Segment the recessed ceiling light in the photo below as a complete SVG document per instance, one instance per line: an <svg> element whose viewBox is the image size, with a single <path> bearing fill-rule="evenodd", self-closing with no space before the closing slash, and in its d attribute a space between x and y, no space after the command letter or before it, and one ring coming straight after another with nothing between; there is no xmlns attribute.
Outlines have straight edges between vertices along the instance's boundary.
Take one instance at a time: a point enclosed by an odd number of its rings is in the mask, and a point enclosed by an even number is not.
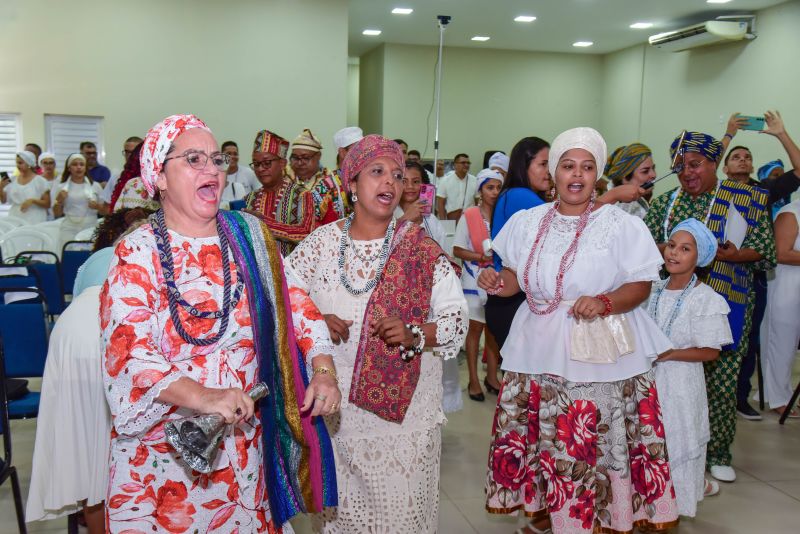
<svg viewBox="0 0 800 534"><path fill-rule="evenodd" d="M593 45L594 43L590 41L578 41L574 43L573 44L574 47L589 47Z"/></svg>
<svg viewBox="0 0 800 534"><path fill-rule="evenodd" d="M523 22L527 23L532 22L536 20L535 16L522 15L515 17L514 21L519 22Z"/></svg>
<svg viewBox="0 0 800 534"><path fill-rule="evenodd" d="M404 15L408 15L412 13L413 13L413 9L409 8L394 8L391 13L393 14Z"/></svg>
<svg viewBox="0 0 800 534"><path fill-rule="evenodd" d="M652 27L654 23L644 22L637 22L630 25L630 28L635 29L647 29Z"/></svg>
<svg viewBox="0 0 800 534"><path fill-rule="evenodd" d="M484 42L482 41L487 41L491 38L487 36L474 36L470 39L473 41L479 41Z"/></svg>
<svg viewBox="0 0 800 534"><path fill-rule="evenodd" d="M722 4L730 2L732 0L707 0L707 3L716 4Z"/></svg>
<svg viewBox="0 0 800 534"><path fill-rule="evenodd" d="M366 29L364 30L363 30L362 34L368 36L377 36L381 34L382 32L381 30L371 29Z"/></svg>

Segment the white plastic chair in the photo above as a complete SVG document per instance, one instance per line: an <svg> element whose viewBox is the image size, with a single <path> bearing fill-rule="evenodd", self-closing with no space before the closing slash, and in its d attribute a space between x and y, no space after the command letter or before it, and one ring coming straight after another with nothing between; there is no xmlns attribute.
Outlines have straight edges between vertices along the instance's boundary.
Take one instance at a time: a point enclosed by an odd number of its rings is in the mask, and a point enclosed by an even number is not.
<svg viewBox="0 0 800 534"><path fill-rule="evenodd" d="M60 256L60 252L57 248L56 241L46 232L29 226L15 228L8 232L0 238L0 247L4 258L10 258L15 256L22 251L48 251Z"/></svg>
<svg viewBox="0 0 800 534"><path fill-rule="evenodd" d="M21 218L11 215L7 215L1 219L2 221L13 224L15 227L26 226L30 224L25 220Z"/></svg>
<svg viewBox="0 0 800 534"><path fill-rule="evenodd" d="M17 227L18 226L13 223L8 222L3 219L0 219L0 236L1 236L7 232Z"/></svg>

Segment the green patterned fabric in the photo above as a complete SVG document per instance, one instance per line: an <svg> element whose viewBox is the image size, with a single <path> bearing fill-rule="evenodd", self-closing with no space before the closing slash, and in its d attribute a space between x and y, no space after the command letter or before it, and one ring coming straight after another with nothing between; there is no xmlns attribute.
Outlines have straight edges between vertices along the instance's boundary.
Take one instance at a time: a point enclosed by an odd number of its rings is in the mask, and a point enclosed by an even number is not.
<svg viewBox="0 0 800 534"><path fill-rule="evenodd" d="M747 275L743 285L747 292L747 303L740 331L734 333L734 338L740 340L735 347L721 351L719 359L705 365L711 439L707 448L707 465L731 465L730 447L736 431L736 394L737 380L742 360L748 348L748 338L752 323L754 296L752 289L752 276L755 269L770 269L775 264L775 245L769 210L763 209L757 218L757 224L749 229L741 248L752 248L764 257L761 261L744 265ZM714 190L694 198L685 194L674 204L667 228L668 232L681 221L692 217L705 222L714 196ZM676 188L655 198L645 219L646 224L657 243L664 243L664 225L672 196ZM730 295L720 294L730 303ZM713 262L712 269L720 263ZM740 189L737 183L733 188ZM729 184L730 180L722 183Z"/></svg>
<svg viewBox="0 0 800 534"><path fill-rule="evenodd" d="M752 323L752 314L754 306L754 293L751 291L745 318L743 340L735 350L721 351L719 359L704 364L709 411L710 440L707 446L706 463L708 467L715 465L731 465L732 457L730 449L735 436L736 428L737 381L742 361L748 349L748 338Z"/></svg>

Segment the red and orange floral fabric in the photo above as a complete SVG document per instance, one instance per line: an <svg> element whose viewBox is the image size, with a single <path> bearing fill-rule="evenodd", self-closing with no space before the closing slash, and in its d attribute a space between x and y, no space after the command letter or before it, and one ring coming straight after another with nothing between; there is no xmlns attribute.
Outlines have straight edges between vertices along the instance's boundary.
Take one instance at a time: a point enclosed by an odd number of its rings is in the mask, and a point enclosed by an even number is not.
<svg viewBox="0 0 800 534"><path fill-rule="evenodd" d="M112 532L192 532L196 531L243 532L282 532L281 526L272 524L263 478L261 426L257 416L236 426L226 435L214 471L206 476L189 470L166 441L163 428L166 421L196 414L158 400L157 396L173 382L185 376L211 388L252 388L259 374L246 291L232 312L227 332L217 344L205 348L186 344L179 336L169 315L166 289L150 225L144 225L118 245L101 298L101 323L106 349L103 370L107 397L114 420L111 441L110 477L107 498L107 531ZM218 238L185 238L170 231L176 282L186 301L201 310L217 310L223 293L222 262ZM311 300L289 280L295 334L307 361L321 353L333 353L326 324ZM185 330L193 337L205 337L218 331L219 320L195 318L178 308ZM231 269L236 283L235 265Z"/></svg>
<svg viewBox="0 0 800 534"><path fill-rule="evenodd" d="M677 508L669 468L661 414L653 371L624 380L608 383L576 383L551 375L534 375L506 372L493 425L493 442L490 449L487 485L487 510L500 514L522 509L528 516L539 518L549 515L554 533L603 532L631 532L634 527L668 528L677 524Z"/></svg>

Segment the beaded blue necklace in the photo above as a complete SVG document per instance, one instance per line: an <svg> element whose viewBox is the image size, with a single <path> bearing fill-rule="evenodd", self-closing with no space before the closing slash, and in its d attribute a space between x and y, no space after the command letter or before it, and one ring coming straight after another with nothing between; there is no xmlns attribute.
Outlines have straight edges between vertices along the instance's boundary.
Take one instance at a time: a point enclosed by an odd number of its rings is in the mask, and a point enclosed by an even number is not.
<svg viewBox="0 0 800 534"><path fill-rule="evenodd" d="M153 229L163 274L167 288L168 302L171 319L179 336L188 343L198 346L209 346L219 341L227 329L231 309L235 308L241 297L243 289L243 281L241 276L237 276L236 288L231 296L231 275L229 255L230 248L225 233L221 230L219 222L216 223L222 257L223 279L223 305L218 311L202 311L189 304L182 296L176 285L174 270L174 261L169 243L169 237L162 208L150 217L150 223ZM187 333L183 327L178 310L178 305L184 308L191 316L206 319L221 319L221 324L217 333L204 339L196 338Z"/></svg>
<svg viewBox="0 0 800 534"><path fill-rule="evenodd" d="M683 305L686 298L690 292L695 286L698 279L694 273L689 282L681 292L669 316L668 323L661 329L667 337L671 337L672 327ZM661 326L658 320L658 307L659 301L663 292L669 283L669 278L663 286L657 289L654 296L650 300L648 308L648 312L655 321Z"/></svg>
<svg viewBox="0 0 800 534"><path fill-rule="evenodd" d="M369 292L376 286L381 276L389 255L389 248L395 231L396 223L395 219L392 220L387 229L381 249L380 248L379 261L375 276L367 282L365 286L361 288L354 288L347 278L345 270L345 252L349 242L356 256L358 253L350 235L350 230L354 214L350 214L345 220L340 241L338 253L338 266L340 274L340 282L345 289L353 296L358 296Z"/></svg>

